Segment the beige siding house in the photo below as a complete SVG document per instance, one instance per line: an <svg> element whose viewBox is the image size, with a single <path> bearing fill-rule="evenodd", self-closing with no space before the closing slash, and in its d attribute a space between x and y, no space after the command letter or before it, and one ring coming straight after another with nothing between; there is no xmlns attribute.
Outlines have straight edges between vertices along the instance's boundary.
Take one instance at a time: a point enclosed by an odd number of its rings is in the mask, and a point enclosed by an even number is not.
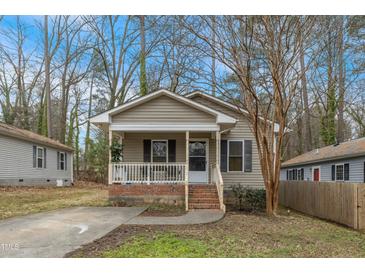
<svg viewBox="0 0 365 274"><path fill-rule="evenodd" d="M186 209L205 208L218 208L224 211L224 193L230 190L232 185L239 184L251 187L263 187L263 180L254 136L250 129L248 121L237 107L217 98L200 92L196 92L183 96L164 90L160 90L90 118L92 123L108 132L110 145L115 137L123 146L122 161L117 163L110 162L109 171L110 197L129 201L152 202L185 203Z"/></svg>

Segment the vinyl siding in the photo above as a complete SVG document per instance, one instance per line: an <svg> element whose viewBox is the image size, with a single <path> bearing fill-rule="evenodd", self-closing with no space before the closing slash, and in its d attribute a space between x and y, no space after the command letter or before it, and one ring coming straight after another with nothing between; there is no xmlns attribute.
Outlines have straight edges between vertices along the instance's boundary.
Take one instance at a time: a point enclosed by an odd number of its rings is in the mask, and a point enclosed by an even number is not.
<svg viewBox="0 0 365 274"><path fill-rule="evenodd" d="M248 120L239 113L229 108L216 103L208 99L198 96L191 98L197 102L204 105L238 119L238 121L233 129L231 129L227 134L222 134L221 138L231 140L252 140L252 172L222 172L222 176L224 181L225 188L230 189L232 185L236 184L240 184L251 187L260 188L264 187L264 185L256 142L255 138L249 126Z"/></svg>
<svg viewBox="0 0 365 274"><path fill-rule="evenodd" d="M122 124L172 124L186 124L215 123L216 119L214 115L209 114L168 97L164 95L140 105L113 116L111 121L115 124L121 123Z"/></svg>
<svg viewBox="0 0 365 274"><path fill-rule="evenodd" d="M19 179L24 179L24 186L28 180L32 184L47 184L47 179L54 183L58 179L62 179L71 182L71 176L72 172L71 161L72 154L67 151L67 170L63 171L57 169L57 149L41 145L38 146L46 147L47 151L47 157L46 168L33 168L33 145L37 145L37 144L1 135L0 136L0 184L5 184L9 181L14 183L19 181Z"/></svg>
<svg viewBox="0 0 365 274"><path fill-rule="evenodd" d="M331 170L332 165L348 163L350 171L349 182L364 182L364 167L365 157L358 157L356 158L351 158L333 161L328 161L320 163L309 164L301 166L300 165L294 167L297 168L303 167L305 172L305 180L312 180L312 168L318 166L320 167L320 181L332 181ZM291 167L281 169L281 180L286 180L286 170L294 168Z"/></svg>

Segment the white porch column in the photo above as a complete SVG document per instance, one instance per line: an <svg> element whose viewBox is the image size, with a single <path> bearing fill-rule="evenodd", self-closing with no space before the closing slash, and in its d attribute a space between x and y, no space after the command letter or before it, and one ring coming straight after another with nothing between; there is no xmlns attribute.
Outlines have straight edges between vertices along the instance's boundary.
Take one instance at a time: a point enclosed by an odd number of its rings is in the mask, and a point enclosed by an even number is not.
<svg viewBox="0 0 365 274"><path fill-rule="evenodd" d="M219 168L220 166L220 151L221 139L221 135L219 131L216 131L216 164Z"/></svg>
<svg viewBox="0 0 365 274"><path fill-rule="evenodd" d="M188 183L189 185L189 131L186 131L186 159L185 176L185 202L186 210L187 212L189 208L188 203L189 187Z"/></svg>
<svg viewBox="0 0 365 274"><path fill-rule="evenodd" d="M112 184L112 156L111 149L112 143L113 133L109 126L108 136L109 142L109 156L108 173L108 184Z"/></svg>

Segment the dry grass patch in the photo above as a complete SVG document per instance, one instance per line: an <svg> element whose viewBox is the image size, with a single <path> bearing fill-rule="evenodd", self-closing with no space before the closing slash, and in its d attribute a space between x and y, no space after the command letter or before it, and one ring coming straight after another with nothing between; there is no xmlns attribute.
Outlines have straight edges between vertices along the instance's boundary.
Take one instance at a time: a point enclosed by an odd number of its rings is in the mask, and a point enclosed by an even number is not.
<svg viewBox="0 0 365 274"><path fill-rule="evenodd" d="M262 214L247 214L230 212L220 221L216 223L200 225L172 226L133 226L123 225L100 239L68 255L76 257L365 257L365 234L342 226L293 212L289 214L283 210L278 218L269 218ZM191 241L196 241L196 248L200 250L198 253L186 248L186 244Z"/></svg>
<svg viewBox="0 0 365 274"><path fill-rule="evenodd" d="M109 204L108 199L108 193L106 187L91 185L87 186L84 185L80 186L59 188L55 187L0 187L0 219L23 215L62 208L76 206L105 206Z"/></svg>

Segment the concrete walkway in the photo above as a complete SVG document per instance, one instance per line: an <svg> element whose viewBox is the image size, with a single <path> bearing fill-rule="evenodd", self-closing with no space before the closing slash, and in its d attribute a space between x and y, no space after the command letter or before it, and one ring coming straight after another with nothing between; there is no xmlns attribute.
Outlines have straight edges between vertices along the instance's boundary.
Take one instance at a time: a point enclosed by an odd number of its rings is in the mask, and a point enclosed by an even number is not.
<svg viewBox="0 0 365 274"><path fill-rule="evenodd" d="M224 217L224 212L219 210L193 210L184 215L180 216L170 217L154 217L156 216L151 217L137 216L131 219L124 224L137 225L185 225L200 224L216 222Z"/></svg>
<svg viewBox="0 0 365 274"><path fill-rule="evenodd" d="M138 207L77 207L57 210L43 213L33 214L21 217L16 217L0 221L0 257L28 257L33 258L38 257L63 257L65 254L78 248L82 245L93 241L100 238L109 232L122 224L126 223L131 219L143 212L146 208Z"/></svg>

